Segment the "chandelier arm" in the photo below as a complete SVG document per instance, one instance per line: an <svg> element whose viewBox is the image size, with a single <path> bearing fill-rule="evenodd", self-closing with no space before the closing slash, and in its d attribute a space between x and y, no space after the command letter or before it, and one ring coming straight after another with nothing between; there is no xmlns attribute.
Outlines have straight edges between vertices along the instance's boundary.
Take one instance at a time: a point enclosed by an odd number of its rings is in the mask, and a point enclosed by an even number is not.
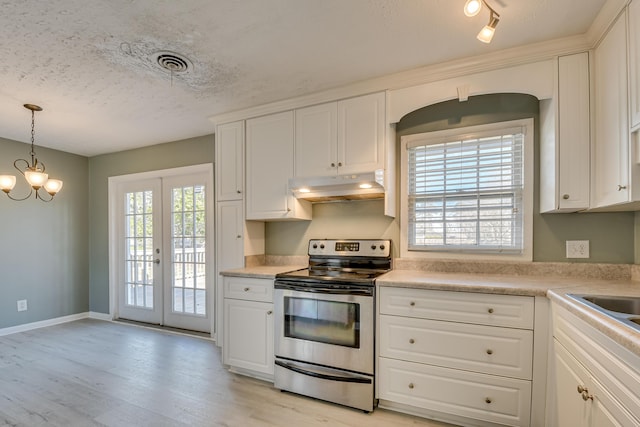
<svg viewBox="0 0 640 427"><path fill-rule="evenodd" d="M33 193L33 188L29 186L30 190L29 192L25 197L21 198L16 198L12 196L11 195L10 193L6 192L5 193L11 200L16 201L22 201L26 200L31 197L31 196Z"/></svg>
<svg viewBox="0 0 640 427"><path fill-rule="evenodd" d="M29 169L31 166L27 160L23 159L18 159L14 161L14 167L24 178L25 176L24 171L18 165L19 162L24 162L26 166L25 170L26 169Z"/></svg>
<svg viewBox="0 0 640 427"><path fill-rule="evenodd" d="M50 197L49 199L45 199L40 195L39 190L41 189L39 189L35 191L35 198L43 202L47 203L53 200L54 196L53 196L48 193Z"/></svg>

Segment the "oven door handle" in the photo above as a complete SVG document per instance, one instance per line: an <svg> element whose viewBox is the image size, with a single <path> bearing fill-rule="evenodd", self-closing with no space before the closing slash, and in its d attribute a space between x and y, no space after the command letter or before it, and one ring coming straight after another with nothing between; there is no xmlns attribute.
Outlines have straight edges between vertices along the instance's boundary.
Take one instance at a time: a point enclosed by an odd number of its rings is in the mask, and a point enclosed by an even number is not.
<svg viewBox="0 0 640 427"><path fill-rule="evenodd" d="M289 363L284 362L280 360L275 360L275 364L291 371L305 375L326 380L342 382L359 383L372 384L372 379L353 375L354 376L341 376L331 375L313 371L307 370Z"/></svg>
<svg viewBox="0 0 640 427"><path fill-rule="evenodd" d="M275 289L282 289L303 292L327 294L342 295L352 295L373 296L373 287L359 288L335 288L327 287L307 286L295 285L278 282L276 282L274 286Z"/></svg>

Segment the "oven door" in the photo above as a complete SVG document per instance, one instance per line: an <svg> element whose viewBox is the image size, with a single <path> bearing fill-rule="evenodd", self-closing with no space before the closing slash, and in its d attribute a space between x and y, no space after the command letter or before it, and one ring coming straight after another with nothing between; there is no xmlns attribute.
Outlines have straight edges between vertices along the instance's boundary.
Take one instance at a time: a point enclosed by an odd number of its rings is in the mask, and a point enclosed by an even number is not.
<svg viewBox="0 0 640 427"><path fill-rule="evenodd" d="M343 285L337 288L320 284L305 284L283 281L276 281L274 299L275 325L275 356L281 358L310 363L372 375L374 374L374 296L375 288L371 286Z"/></svg>

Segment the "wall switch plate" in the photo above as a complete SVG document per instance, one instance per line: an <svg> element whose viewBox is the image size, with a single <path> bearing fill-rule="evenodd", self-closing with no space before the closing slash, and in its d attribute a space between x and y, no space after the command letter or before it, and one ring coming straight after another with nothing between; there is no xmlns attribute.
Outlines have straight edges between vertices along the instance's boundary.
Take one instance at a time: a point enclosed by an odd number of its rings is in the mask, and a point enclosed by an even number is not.
<svg viewBox="0 0 640 427"><path fill-rule="evenodd" d="M589 258L589 240L566 240L566 258Z"/></svg>
<svg viewBox="0 0 640 427"><path fill-rule="evenodd" d="M18 300L17 303L17 310L18 312L25 311L28 309L27 302L26 298L25 300Z"/></svg>

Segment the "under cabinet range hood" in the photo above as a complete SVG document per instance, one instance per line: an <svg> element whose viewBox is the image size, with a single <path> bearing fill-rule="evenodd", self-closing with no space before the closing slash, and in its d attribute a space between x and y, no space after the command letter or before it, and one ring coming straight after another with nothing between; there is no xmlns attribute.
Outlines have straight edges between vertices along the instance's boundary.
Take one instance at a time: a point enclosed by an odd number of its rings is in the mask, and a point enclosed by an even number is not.
<svg viewBox="0 0 640 427"><path fill-rule="evenodd" d="M385 194L384 181L384 169L379 169L372 172L353 174L346 174L330 176L314 177L301 177L289 179L289 188L295 197L313 202L322 202L346 200L354 200L377 199L384 198Z"/></svg>

